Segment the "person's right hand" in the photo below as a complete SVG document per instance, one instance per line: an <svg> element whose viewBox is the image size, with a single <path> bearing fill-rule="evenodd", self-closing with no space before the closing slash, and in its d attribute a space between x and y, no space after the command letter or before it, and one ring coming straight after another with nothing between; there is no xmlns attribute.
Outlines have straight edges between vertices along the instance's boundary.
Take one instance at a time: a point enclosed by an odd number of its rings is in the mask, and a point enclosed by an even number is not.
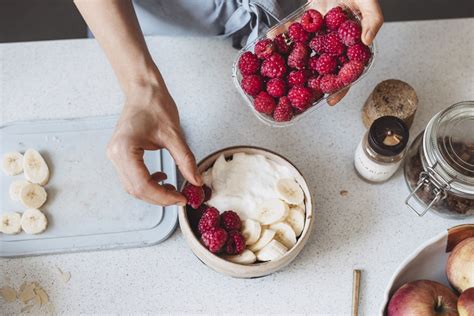
<svg viewBox="0 0 474 316"><path fill-rule="evenodd" d="M144 163L143 156L145 150L158 150L164 148L168 149L185 179L195 185L202 186L202 179L197 169L194 156L186 142L179 121L179 115L175 103L164 86L156 85L141 85L128 91L125 104L113 135L107 149L107 154L115 167L126 191L133 196L150 203L166 206L176 204L184 206L187 199L170 184L159 184L166 179L166 174L158 172L151 175Z"/></svg>

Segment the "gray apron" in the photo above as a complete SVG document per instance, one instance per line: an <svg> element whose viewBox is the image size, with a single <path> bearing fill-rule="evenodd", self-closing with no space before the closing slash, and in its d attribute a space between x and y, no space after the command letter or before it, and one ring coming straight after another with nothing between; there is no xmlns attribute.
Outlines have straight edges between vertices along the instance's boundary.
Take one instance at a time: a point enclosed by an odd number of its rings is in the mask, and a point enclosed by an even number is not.
<svg viewBox="0 0 474 316"><path fill-rule="evenodd" d="M239 48L255 39L263 32L306 2L306 0L178 0L134 0L134 6L144 35L168 35L177 36L181 35L194 36L209 36L232 37L234 47Z"/></svg>

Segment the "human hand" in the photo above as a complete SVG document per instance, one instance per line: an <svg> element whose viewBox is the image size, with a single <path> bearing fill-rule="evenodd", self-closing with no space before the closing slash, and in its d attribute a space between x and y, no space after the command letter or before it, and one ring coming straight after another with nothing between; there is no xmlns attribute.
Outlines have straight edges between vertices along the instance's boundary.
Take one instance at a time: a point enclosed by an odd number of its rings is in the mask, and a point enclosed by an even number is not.
<svg viewBox="0 0 474 316"><path fill-rule="evenodd" d="M176 204L184 206L187 199L170 184L159 184L167 178L166 173L158 172L151 175L144 163L143 156L145 150L158 150L164 148L168 149L185 179L195 185L202 185L202 179L197 169L194 156L187 144L180 126L177 108L172 98L165 87L151 86L147 85L132 89L127 93L125 105L107 149L107 154L117 171L123 186L128 193L147 202L164 206Z"/></svg>
<svg viewBox="0 0 474 316"><path fill-rule="evenodd" d="M362 42L367 46L371 45L375 37L382 25L384 21L383 15L381 9L377 0L345 0L344 3L345 3L354 10L361 15L362 33ZM311 0L312 7L324 14L339 3L339 1L331 0ZM335 105L346 95L349 90L349 86L341 91L329 97L327 101L329 105Z"/></svg>

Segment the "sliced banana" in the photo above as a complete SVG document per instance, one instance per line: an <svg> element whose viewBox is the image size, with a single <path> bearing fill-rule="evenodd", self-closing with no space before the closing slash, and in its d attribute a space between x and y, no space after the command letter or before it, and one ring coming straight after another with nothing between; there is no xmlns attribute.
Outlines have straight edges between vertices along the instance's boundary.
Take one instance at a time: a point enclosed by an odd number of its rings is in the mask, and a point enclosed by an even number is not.
<svg viewBox="0 0 474 316"><path fill-rule="evenodd" d="M24 206L28 208L38 208L42 206L46 202L47 198L47 194L45 189L41 186L37 184L32 183L28 183L21 188L19 197Z"/></svg>
<svg viewBox="0 0 474 316"><path fill-rule="evenodd" d="M16 234L20 232L21 230L21 216L19 213L15 212L7 212L9 213L5 213L0 216L0 232L4 233L5 234Z"/></svg>
<svg viewBox="0 0 474 316"><path fill-rule="evenodd" d="M36 209L27 209L21 217L21 228L28 234L38 234L42 232L46 229L48 222L46 216L40 210Z"/></svg>
<svg viewBox="0 0 474 316"><path fill-rule="evenodd" d="M41 156L39 152L33 149L28 149L24 155L23 163L23 167L26 179L31 182L37 184L44 185L48 183L50 173L48 166L45 161L43 157Z"/></svg>
<svg viewBox="0 0 474 316"><path fill-rule="evenodd" d="M269 225L278 222L283 221L289 213L289 209L288 205L284 202L278 199L273 199L271 200L266 200L259 206L257 214L255 219L259 221L263 225Z"/></svg>
<svg viewBox="0 0 474 316"><path fill-rule="evenodd" d="M248 247L251 251L255 252L261 249L269 243L274 237L276 232L273 230L265 228L262 228L261 235L258 241L254 244Z"/></svg>
<svg viewBox="0 0 474 316"><path fill-rule="evenodd" d="M304 201L304 194L301 188L297 182L293 179L285 178L278 181L276 185L276 189L281 199L290 204L294 205L298 205Z"/></svg>
<svg viewBox="0 0 474 316"><path fill-rule="evenodd" d="M254 263L257 259L255 254L251 251L247 249L245 249L242 253L238 255L224 256L222 257L225 259L234 263L243 264L250 264Z"/></svg>
<svg viewBox="0 0 474 316"><path fill-rule="evenodd" d="M29 183L28 181L21 179L17 180L15 180L10 184L9 191L10 198L14 201L19 201L20 199L20 192L23 187Z"/></svg>
<svg viewBox="0 0 474 316"><path fill-rule="evenodd" d="M283 245L289 249L293 247L296 243L296 235L294 231L290 225L284 222L279 222L281 223L276 223L270 226L270 229L274 230L276 232L274 238L275 239L282 243Z"/></svg>
<svg viewBox="0 0 474 316"><path fill-rule="evenodd" d="M285 221L292 227L297 237L300 236L304 228L305 218L305 211L303 207L299 206L293 206L295 207L290 207L289 215L287 217Z"/></svg>
<svg viewBox="0 0 474 316"><path fill-rule="evenodd" d="M270 261L275 260L283 256L288 250L283 244L276 240L273 240L269 243L263 248L256 253L256 256L259 261Z"/></svg>
<svg viewBox="0 0 474 316"><path fill-rule="evenodd" d="M2 168L5 173L10 176L12 176L20 174L23 170L23 158L24 158L22 154L18 152L9 152L5 154L4 154L2 162Z"/></svg>
<svg viewBox="0 0 474 316"><path fill-rule="evenodd" d="M250 219L246 219L246 220L242 222L242 234L246 242L246 245L252 245L256 243L260 237L261 231L262 229L260 223L254 220Z"/></svg>

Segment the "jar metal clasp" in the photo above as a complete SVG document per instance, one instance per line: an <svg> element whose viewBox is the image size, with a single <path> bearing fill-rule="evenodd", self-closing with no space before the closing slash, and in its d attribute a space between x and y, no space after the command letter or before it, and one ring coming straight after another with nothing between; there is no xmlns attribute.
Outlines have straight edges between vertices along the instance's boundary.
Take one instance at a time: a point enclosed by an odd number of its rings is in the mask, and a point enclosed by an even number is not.
<svg viewBox="0 0 474 316"><path fill-rule="evenodd" d="M447 181L435 171L436 164L432 167L428 166L425 171L421 172L418 180L417 185L414 189L405 200L405 204L411 209L420 217L424 216L433 205L447 197L447 191L449 191L451 187L449 182ZM433 200L420 212L415 205L411 204L410 201L414 196L418 190L419 190L424 186L429 186L433 186L432 193L433 191L434 196Z"/></svg>

